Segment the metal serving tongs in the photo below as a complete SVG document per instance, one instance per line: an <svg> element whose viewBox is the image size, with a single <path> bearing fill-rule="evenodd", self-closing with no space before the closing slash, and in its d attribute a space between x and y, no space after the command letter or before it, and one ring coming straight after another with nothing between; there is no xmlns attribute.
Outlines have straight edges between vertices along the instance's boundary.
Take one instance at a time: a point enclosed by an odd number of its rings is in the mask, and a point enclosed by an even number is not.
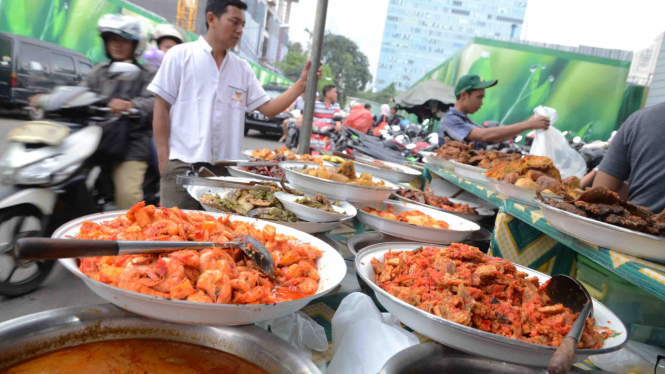
<svg viewBox="0 0 665 374"><path fill-rule="evenodd" d="M215 166L234 166L243 167L264 166L276 166L279 164L276 162L262 161L258 161L234 160L225 160L221 161L215 162Z"/></svg>
<svg viewBox="0 0 665 374"><path fill-rule="evenodd" d="M243 182L230 182L183 175L178 175L176 180L177 185L184 186L188 185L193 186L214 187L250 190L275 191L275 187L265 182L257 182L255 181L247 183ZM300 191L294 190L286 186L284 180L280 180L279 185L285 192L296 195L302 196L304 193ZM214 177L216 175L206 168L202 167L199 171L199 175L209 175Z"/></svg>
<svg viewBox="0 0 665 374"><path fill-rule="evenodd" d="M244 234L233 234L234 242L204 242L182 241L120 241L34 238L21 238L17 240L14 250L14 254L17 258L35 260L51 260L65 258L130 255L168 253L186 249L201 249L213 247L226 248L230 247L239 248L262 269L269 278L274 278L276 269L272 256L265 246L258 240L251 236Z"/></svg>

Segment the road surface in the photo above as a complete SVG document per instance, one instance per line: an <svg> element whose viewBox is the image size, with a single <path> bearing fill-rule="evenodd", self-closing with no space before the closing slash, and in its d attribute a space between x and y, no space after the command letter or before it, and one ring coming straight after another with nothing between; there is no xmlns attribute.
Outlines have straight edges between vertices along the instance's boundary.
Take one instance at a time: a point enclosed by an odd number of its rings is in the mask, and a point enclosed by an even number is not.
<svg viewBox="0 0 665 374"><path fill-rule="evenodd" d="M0 296L0 323L11 319L46 310L78 305L105 303L106 302L88 289L81 280L77 279L68 271L57 263L50 276L44 283L41 288L27 295L11 299L7 299ZM273 149L279 146L278 137L262 135L251 130L243 141L243 149L269 148ZM4 154L8 143L6 139L8 133L24 121L19 117L0 112L0 153Z"/></svg>

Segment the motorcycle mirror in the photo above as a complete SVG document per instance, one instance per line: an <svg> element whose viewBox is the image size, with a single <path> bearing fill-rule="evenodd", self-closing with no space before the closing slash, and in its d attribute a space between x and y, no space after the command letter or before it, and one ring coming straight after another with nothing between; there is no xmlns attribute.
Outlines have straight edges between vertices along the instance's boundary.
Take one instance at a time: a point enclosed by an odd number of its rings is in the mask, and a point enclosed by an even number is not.
<svg viewBox="0 0 665 374"><path fill-rule="evenodd" d="M139 78L141 72L140 68L136 65L131 63L119 62L113 62L109 67L107 74L110 79L116 79L122 81L134 81Z"/></svg>
<svg viewBox="0 0 665 374"><path fill-rule="evenodd" d="M408 150L412 150L416 148L416 144L411 143L411 144L406 145L405 148Z"/></svg>
<svg viewBox="0 0 665 374"><path fill-rule="evenodd" d="M394 131L399 131L401 130L400 126L396 125L394 125L390 128Z"/></svg>

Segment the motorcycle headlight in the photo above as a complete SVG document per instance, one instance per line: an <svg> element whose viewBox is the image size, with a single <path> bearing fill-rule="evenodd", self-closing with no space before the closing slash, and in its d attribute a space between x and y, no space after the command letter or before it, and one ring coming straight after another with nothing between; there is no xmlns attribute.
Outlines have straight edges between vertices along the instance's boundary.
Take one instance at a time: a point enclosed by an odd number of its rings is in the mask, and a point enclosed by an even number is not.
<svg viewBox="0 0 665 374"><path fill-rule="evenodd" d="M18 184L44 184L51 183L52 179L56 179L56 175L60 175L58 179L63 180L62 175L65 170L70 169L70 167L56 173L53 171L58 169L59 165L62 160L64 155L57 155L45 159L17 170L14 175L15 183Z"/></svg>

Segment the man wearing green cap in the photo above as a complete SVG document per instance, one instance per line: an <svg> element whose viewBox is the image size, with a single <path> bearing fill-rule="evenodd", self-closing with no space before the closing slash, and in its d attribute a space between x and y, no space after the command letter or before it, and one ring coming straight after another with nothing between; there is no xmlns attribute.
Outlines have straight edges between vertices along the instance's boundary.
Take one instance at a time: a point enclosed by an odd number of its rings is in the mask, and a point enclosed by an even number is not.
<svg viewBox="0 0 665 374"><path fill-rule="evenodd" d="M549 118L532 116L529 120L511 125L488 128L483 127L473 122L467 115L477 112L481 108L485 94L485 89L498 84L497 80L486 81L477 75L465 75L459 79L455 89L456 103L442 118L439 128L439 144L443 146L445 135L455 140L462 141L474 141L477 148L485 148L488 143L497 143L511 139L526 130L535 129L547 129L550 124Z"/></svg>

